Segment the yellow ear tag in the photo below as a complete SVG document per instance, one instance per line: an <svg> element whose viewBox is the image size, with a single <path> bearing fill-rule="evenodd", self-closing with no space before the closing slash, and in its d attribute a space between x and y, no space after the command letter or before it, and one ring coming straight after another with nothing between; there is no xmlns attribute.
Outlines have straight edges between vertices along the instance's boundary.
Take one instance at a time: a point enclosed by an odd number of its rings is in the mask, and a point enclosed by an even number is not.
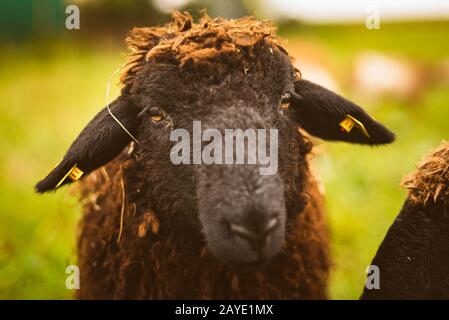
<svg viewBox="0 0 449 320"><path fill-rule="evenodd" d="M345 117L339 124L343 132L348 133L352 130L354 126L358 128L365 136L369 138L370 136L364 125L358 120L354 117L348 114L347 113Z"/></svg>
<svg viewBox="0 0 449 320"><path fill-rule="evenodd" d="M73 181L77 181L78 180L83 176L84 172L76 166L78 165L76 163L67 173L58 183L55 187L55 189L59 187L67 178L69 178Z"/></svg>

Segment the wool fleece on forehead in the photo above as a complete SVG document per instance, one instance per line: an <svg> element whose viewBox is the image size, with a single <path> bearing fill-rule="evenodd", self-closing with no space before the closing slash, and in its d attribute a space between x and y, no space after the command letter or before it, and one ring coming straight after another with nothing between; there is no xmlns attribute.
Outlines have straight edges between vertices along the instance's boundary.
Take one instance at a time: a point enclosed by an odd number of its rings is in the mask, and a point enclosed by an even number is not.
<svg viewBox="0 0 449 320"><path fill-rule="evenodd" d="M174 12L173 21L161 27L147 27L133 28L126 40L128 46L132 52L129 56L127 68L121 79L125 85L130 84L138 71L151 59L158 60L173 58L181 67L189 62L196 64L207 64L232 60L241 62L248 57L256 44L262 42L267 45L274 46L286 53L282 46L279 38L274 35L274 27L270 21L259 21L252 17L245 17L234 20L228 20L221 18L211 18L206 15L201 18L198 23L194 23L191 16L187 13Z"/></svg>

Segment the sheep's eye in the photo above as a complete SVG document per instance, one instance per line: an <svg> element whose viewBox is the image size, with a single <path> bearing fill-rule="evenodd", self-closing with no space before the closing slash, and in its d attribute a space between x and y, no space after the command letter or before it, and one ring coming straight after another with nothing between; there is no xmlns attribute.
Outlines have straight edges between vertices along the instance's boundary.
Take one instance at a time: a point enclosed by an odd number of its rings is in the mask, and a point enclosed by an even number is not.
<svg viewBox="0 0 449 320"><path fill-rule="evenodd" d="M163 118L161 114L157 115L154 115L150 117L151 121L156 122L154 123L160 122Z"/></svg>
<svg viewBox="0 0 449 320"><path fill-rule="evenodd" d="M283 94L282 93L280 107L283 110L287 110L289 107L291 98L291 94L287 92Z"/></svg>
<svg viewBox="0 0 449 320"><path fill-rule="evenodd" d="M162 121L164 117L163 113L157 108L151 108L148 110L148 114L152 122L155 123Z"/></svg>

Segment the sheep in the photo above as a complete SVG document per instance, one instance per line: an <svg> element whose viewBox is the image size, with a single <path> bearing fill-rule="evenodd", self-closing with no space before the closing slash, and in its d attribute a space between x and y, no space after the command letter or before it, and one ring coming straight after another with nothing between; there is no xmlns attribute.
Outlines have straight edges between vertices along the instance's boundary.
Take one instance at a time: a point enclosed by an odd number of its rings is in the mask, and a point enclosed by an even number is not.
<svg viewBox="0 0 449 320"><path fill-rule="evenodd" d="M379 288L365 288L361 297L363 299L449 299L449 153L449 143L443 142L436 150L426 157L415 172L404 179L403 184L410 190L399 214L388 231L371 264L377 266L379 271Z"/></svg>
<svg viewBox="0 0 449 320"><path fill-rule="evenodd" d="M309 134L325 139L370 145L386 144L394 141L394 134L367 114L362 108L325 88L303 79L275 34L271 23L248 17L232 20L203 16L196 24L188 13L174 12L172 21L161 27L134 28L127 39L131 54L121 78L123 86L119 97L95 116L69 148L63 159L36 187L37 192L47 192L87 176L80 185L80 196L84 213L80 222L77 247L81 279L77 297L81 299L161 299L166 298L213 299L325 299L330 265L327 227L323 212L322 197L309 167L312 144ZM248 128L277 129L279 170L273 175L260 175L261 163L236 165L174 164L170 161L172 132L181 127L192 133L192 122L201 120L203 128L214 128L223 133L228 128L244 130Z"/></svg>

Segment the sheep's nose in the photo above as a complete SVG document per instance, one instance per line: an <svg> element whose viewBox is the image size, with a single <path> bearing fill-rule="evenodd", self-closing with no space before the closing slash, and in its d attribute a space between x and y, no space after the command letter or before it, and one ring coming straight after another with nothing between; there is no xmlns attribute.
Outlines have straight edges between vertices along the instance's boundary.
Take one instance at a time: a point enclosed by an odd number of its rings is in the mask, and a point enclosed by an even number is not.
<svg viewBox="0 0 449 320"><path fill-rule="evenodd" d="M271 237L271 233L276 229L279 224L279 221L277 217L272 217L262 223L253 223L249 227L247 223L244 225L240 223L230 222L229 227L231 231L235 236L245 240L245 241L249 243L253 250L260 251L269 243Z"/></svg>

